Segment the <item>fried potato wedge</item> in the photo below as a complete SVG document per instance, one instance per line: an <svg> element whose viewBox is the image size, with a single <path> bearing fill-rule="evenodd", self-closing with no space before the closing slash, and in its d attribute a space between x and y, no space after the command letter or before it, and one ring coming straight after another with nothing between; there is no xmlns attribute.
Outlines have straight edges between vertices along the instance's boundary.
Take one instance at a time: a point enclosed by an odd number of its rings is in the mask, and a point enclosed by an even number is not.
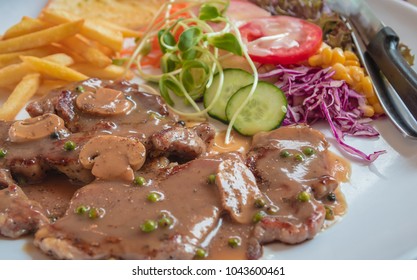
<svg viewBox="0 0 417 280"><path fill-rule="evenodd" d="M108 47L115 51L120 51L123 46L123 36L121 32L107 27L99 24L95 21L93 21L86 19L80 31L82 35L90 39L98 42L103 45ZM79 20L80 18L70 13L64 11L52 10L45 10L42 14L42 19L55 24L59 24L71 22L75 20Z"/></svg>
<svg viewBox="0 0 417 280"><path fill-rule="evenodd" d="M21 21L9 28L4 34L2 38L4 40L21 36L27 34L42 30L43 29L47 28L49 26L47 23L35 18L24 16L21 20Z"/></svg>
<svg viewBox="0 0 417 280"><path fill-rule="evenodd" d="M48 60L31 56L21 56L22 61L26 63L34 70L50 77L67 81L81 81L87 79L89 77L68 67Z"/></svg>
<svg viewBox="0 0 417 280"><path fill-rule="evenodd" d="M13 120L19 112L36 92L38 90L40 82L40 73L32 73L34 74L29 74L24 77L17 85L4 104L0 107L0 120Z"/></svg>
<svg viewBox="0 0 417 280"><path fill-rule="evenodd" d="M73 36L63 40L62 43L75 53L82 57L88 62L99 67L103 68L111 64L112 60L97 48L96 48L89 43L88 40L77 34L76 36Z"/></svg>
<svg viewBox="0 0 417 280"><path fill-rule="evenodd" d="M0 40L0 53L6 53L13 52L30 49L43 46L48 45L53 42L57 42L74 35L79 32L83 24L84 20L78 20L71 22L62 24L55 26L39 31L17 37L5 40Z"/></svg>

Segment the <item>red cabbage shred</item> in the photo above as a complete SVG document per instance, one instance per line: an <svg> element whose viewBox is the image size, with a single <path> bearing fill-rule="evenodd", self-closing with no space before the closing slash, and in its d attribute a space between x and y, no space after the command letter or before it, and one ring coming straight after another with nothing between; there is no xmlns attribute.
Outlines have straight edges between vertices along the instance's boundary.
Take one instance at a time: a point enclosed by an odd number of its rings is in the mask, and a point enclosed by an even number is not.
<svg viewBox="0 0 417 280"><path fill-rule="evenodd" d="M365 97L353 90L349 88L345 81L333 80L332 76L334 73L331 68L316 68L304 66L300 66L293 68L288 68L278 65L277 68L267 73L260 74L259 78L274 78L278 87L286 94L288 105L286 117L282 125L301 124L299 123L312 124L319 120L326 120L329 124L332 132L337 141L345 151L361 158L370 163L386 151L378 151L368 155L358 149L347 144L344 140L344 135L354 136L375 137L380 135L369 123L372 119L363 117L363 113L359 108L366 103Z"/></svg>

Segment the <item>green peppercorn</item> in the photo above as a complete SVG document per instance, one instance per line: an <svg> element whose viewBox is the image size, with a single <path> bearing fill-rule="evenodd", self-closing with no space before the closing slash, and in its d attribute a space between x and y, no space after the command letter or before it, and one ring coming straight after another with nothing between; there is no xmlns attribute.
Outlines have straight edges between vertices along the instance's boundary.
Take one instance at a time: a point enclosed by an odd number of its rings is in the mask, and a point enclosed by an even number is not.
<svg viewBox="0 0 417 280"><path fill-rule="evenodd" d="M83 87L83 86L80 85L75 88L76 91L81 93L85 91Z"/></svg>
<svg viewBox="0 0 417 280"><path fill-rule="evenodd" d="M215 184L216 176L215 174L212 174L208 176L207 180L208 184Z"/></svg>
<svg viewBox="0 0 417 280"><path fill-rule="evenodd" d="M336 193L330 192L327 196L327 200L331 202L335 202L337 199L336 195L334 194Z"/></svg>
<svg viewBox="0 0 417 280"><path fill-rule="evenodd" d="M304 191L303 191L299 193L297 197L298 200L302 202L308 202L310 199L310 194L308 192Z"/></svg>
<svg viewBox="0 0 417 280"><path fill-rule="evenodd" d="M162 195L160 193L154 192L152 192L148 194L147 199L149 201L154 203L160 201L162 199Z"/></svg>
<svg viewBox="0 0 417 280"><path fill-rule="evenodd" d="M169 227L171 226L173 222L172 219L166 216L164 216L158 220L158 223L159 227Z"/></svg>
<svg viewBox="0 0 417 280"><path fill-rule="evenodd" d="M82 205L78 206L75 210L75 213L81 215L86 213L89 209L89 207L84 205Z"/></svg>
<svg viewBox="0 0 417 280"><path fill-rule="evenodd" d="M280 156L283 158L287 158L291 156L291 153L289 151L285 150L283 151L281 151Z"/></svg>
<svg viewBox="0 0 417 280"><path fill-rule="evenodd" d="M195 258L202 259L207 257L207 252L206 250L202 248L198 248L195 253Z"/></svg>
<svg viewBox="0 0 417 280"><path fill-rule="evenodd" d="M326 212L325 217L325 219L328 220L334 220L334 213L332 209L330 207L326 206L325 207Z"/></svg>
<svg viewBox="0 0 417 280"><path fill-rule="evenodd" d="M153 231L157 229L158 225L156 221L152 220L146 220L140 227L142 231L148 233Z"/></svg>
<svg viewBox="0 0 417 280"><path fill-rule="evenodd" d="M278 213L279 209L280 208L274 205L271 205L267 207L266 210L269 215L274 215Z"/></svg>
<svg viewBox="0 0 417 280"><path fill-rule="evenodd" d="M134 184L140 186L144 186L146 184L146 180L145 178L140 176L136 176L134 180Z"/></svg>
<svg viewBox="0 0 417 280"><path fill-rule="evenodd" d="M260 221L266 216L267 216L267 213L263 211L259 211L253 216L252 220L255 224L256 223Z"/></svg>
<svg viewBox="0 0 417 280"><path fill-rule="evenodd" d="M266 201L262 198L257 198L254 203L256 208L262 208L266 205Z"/></svg>
<svg viewBox="0 0 417 280"><path fill-rule="evenodd" d="M75 143L72 141L68 141L64 143L64 150L68 151L72 151L75 150L76 146L77 147Z"/></svg>
<svg viewBox="0 0 417 280"><path fill-rule="evenodd" d="M303 149L303 153L307 156L312 156L315 152L315 150L314 149L310 147L307 147Z"/></svg>
<svg viewBox="0 0 417 280"><path fill-rule="evenodd" d="M241 241L240 237L230 237L228 240L228 244L231 248L235 248L241 246Z"/></svg>
<svg viewBox="0 0 417 280"><path fill-rule="evenodd" d="M96 219L100 217L101 215L100 210L96 208L91 208L88 212L88 217L91 219Z"/></svg>
<svg viewBox="0 0 417 280"><path fill-rule="evenodd" d="M304 160L304 156L302 154L298 154L294 156L294 157L296 161L300 161L300 162Z"/></svg>
<svg viewBox="0 0 417 280"><path fill-rule="evenodd" d="M0 151L0 158L4 158L7 154L7 150L6 150L3 148L1 148Z"/></svg>

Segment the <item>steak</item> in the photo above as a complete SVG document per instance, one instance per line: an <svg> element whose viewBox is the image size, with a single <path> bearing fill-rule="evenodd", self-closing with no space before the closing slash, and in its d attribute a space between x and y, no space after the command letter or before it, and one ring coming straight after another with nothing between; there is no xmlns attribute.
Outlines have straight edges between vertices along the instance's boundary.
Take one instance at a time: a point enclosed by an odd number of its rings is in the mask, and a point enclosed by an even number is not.
<svg viewBox="0 0 417 280"><path fill-rule="evenodd" d="M78 159L79 153L84 144L93 137L105 134L134 138L139 140L145 145L148 156L152 158L164 156L183 161L190 160L205 154L215 134L214 128L207 123L200 124L192 128L184 127L182 122L178 122L178 116L171 112L159 96L140 92L137 85L122 81L117 82L94 79L90 79L83 82L71 84L65 88L51 92L46 96L28 105L27 110L34 119L54 116L63 122L64 127L55 129L50 135L28 141L11 141L9 133L15 122L0 122L0 147L7 150L7 156L0 163L0 168L9 168L14 177L21 177L30 183L42 180L50 170L58 171L75 180L86 183L91 182L94 178L89 170L83 168ZM68 140L76 144L76 149L72 151L66 151L63 147ZM86 98L81 94L87 94ZM33 122L32 119L25 122Z"/></svg>
<svg viewBox="0 0 417 280"><path fill-rule="evenodd" d="M1 182L1 186L6 188L0 190L0 235L12 238L17 238L24 235L35 232L40 227L50 223L39 203L31 200L27 197L19 186L14 183L8 171L3 169L4 170L0 170Z"/></svg>
<svg viewBox="0 0 417 280"><path fill-rule="evenodd" d="M142 171L137 174L145 178L147 183L142 187L115 181L96 181L82 188L74 195L66 215L53 224L47 225L37 232L35 238L35 244L44 252L60 259L190 259L194 258L198 249L206 247L205 242L209 242L210 235L215 232L220 223L222 215L226 215L227 211L216 187L208 178L219 171L220 165L226 161L241 166L242 174L235 174L239 178L244 178L248 172L241 157L235 154L222 154L224 155L199 158L182 165L177 165L158 172L146 173ZM99 217L91 218L90 212L82 213L80 206L89 209L98 209ZM144 223L150 220L159 223L156 229L140 228ZM158 196L159 200L153 202L149 197L150 193ZM168 219L171 223L161 222L162 217ZM244 188L245 184L240 183L239 187Z"/></svg>
<svg viewBox="0 0 417 280"><path fill-rule="evenodd" d="M320 199L331 192L338 186L337 182L333 177L332 165L329 160L328 143L320 132L306 126L291 126L280 128L271 132L257 134L253 139L252 146L248 154L247 164L257 178L259 188L267 196L270 206L274 208L272 212L267 210L268 215L262 218L253 231L251 245L249 249L250 258L258 258L261 253L261 244L277 241L289 244L296 244L312 238L322 229L326 213L324 205Z"/></svg>

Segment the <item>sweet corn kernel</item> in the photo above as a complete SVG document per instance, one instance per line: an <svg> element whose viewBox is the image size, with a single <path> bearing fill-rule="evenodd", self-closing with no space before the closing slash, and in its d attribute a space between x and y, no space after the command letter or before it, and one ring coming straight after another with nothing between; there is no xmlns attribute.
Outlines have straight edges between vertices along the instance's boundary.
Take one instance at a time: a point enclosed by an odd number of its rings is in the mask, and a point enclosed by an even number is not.
<svg viewBox="0 0 417 280"><path fill-rule="evenodd" d="M333 52L331 48L324 48L321 54L322 56L323 65L324 64L330 64L332 60L332 58Z"/></svg>
<svg viewBox="0 0 417 280"><path fill-rule="evenodd" d="M369 97L367 97L367 99L370 105L371 104L373 107L374 105L379 103L379 101L376 95L374 94L373 96Z"/></svg>
<svg viewBox="0 0 417 280"><path fill-rule="evenodd" d="M344 51L344 55L347 61L353 60L354 61L359 61L358 57L357 56L354 52L350 51Z"/></svg>
<svg viewBox="0 0 417 280"><path fill-rule="evenodd" d="M346 60L342 49L340 48L334 48L332 51L332 55L331 64L339 63L344 64Z"/></svg>
<svg viewBox="0 0 417 280"><path fill-rule="evenodd" d="M361 81L363 89L363 94L368 98L374 95L374 92L371 79L368 75L361 80Z"/></svg>
<svg viewBox="0 0 417 280"><path fill-rule="evenodd" d="M360 65L359 61L351 60L346 60L344 64L344 65L349 66L360 66Z"/></svg>
<svg viewBox="0 0 417 280"><path fill-rule="evenodd" d="M321 66L323 63L322 55L321 54L317 54L312 56L308 59L309 66L310 65L314 67Z"/></svg>
<svg viewBox="0 0 417 280"><path fill-rule="evenodd" d="M384 111L380 103L378 103L380 102L376 103L372 105L374 109L375 114L381 115L379 114L384 114Z"/></svg>
<svg viewBox="0 0 417 280"><path fill-rule="evenodd" d="M367 117L372 117L375 113L374 108L372 106L368 105L363 105L365 106L361 106L360 109L363 113L364 116Z"/></svg>
<svg viewBox="0 0 417 280"><path fill-rule="evenodd" d="M356 66L346 66L348 72L352 78L355 82L360 82L365 76L365 74L363 68Z"/></svg>

